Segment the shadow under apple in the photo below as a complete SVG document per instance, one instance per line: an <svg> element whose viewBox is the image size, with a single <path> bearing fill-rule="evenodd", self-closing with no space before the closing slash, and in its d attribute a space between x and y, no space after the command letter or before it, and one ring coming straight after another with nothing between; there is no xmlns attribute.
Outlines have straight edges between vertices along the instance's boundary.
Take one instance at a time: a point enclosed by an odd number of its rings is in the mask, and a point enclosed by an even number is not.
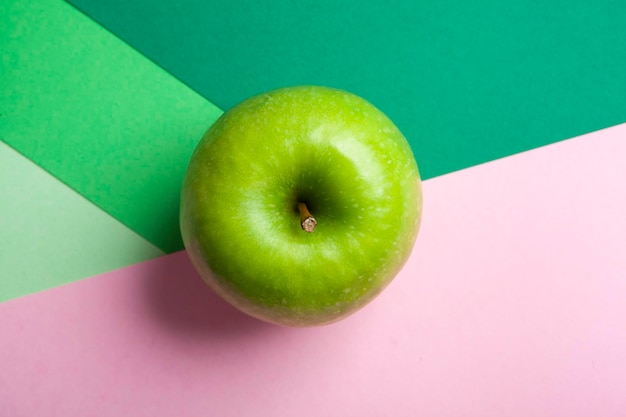
<svg viewBox="0 0 626 417"><path fill-rule="evenodd" d="M157 324L173 336L185 337L199 339L235 339L251 337L259 333L278 332L282 328L260 321L241 312L229 304L211 290L202 280L192 265L185 252L182 251L162 258L162 262L151 262L150 266L146 271L143 281L148 308Z"/></svg>

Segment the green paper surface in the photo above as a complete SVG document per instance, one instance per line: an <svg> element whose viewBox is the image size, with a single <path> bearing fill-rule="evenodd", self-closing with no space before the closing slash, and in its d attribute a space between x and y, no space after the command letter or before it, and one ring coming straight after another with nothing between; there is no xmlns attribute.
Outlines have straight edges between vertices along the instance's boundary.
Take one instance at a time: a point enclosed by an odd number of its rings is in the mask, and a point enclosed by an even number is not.
<svg viewBox="0 0 626 417"><path fill-rule="evenodd" d="M68 4L57 0L43 0L34 2L0 2L0 44L3 50L0 65L0 138L152 243L167 253L182 248L178 224L178 212L180 188L189 157L203 133L220 114L220 110Z"/></svg>
<svg viewBox="0 0 626 417"><path fill-rule="evenodd" d="M160 256L163 252L79 195L4 143L0 141L0 302L126 266Z"/></svg>
<svg viewBox="0 0 626 417"><path fill-rule="evenodd" d="M622 0L553 0L543 1L459 0L437 1L416 0L341 1L241 0L214 2L199 0L164 1L142 0L71 0L72 3L225 110L252 94L285 85L318 84L347 89L365 97L387 113L406 135L414 150L424 179L626 121L626 3Z"/></svg>

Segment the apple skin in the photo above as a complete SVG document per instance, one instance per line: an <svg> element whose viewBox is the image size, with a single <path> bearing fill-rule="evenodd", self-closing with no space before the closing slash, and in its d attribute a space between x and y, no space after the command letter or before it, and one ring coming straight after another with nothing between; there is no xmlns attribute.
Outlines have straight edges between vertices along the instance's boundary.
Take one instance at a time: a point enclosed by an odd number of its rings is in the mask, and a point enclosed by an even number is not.
<svg viewBox="0 0 626 417"><path fill-rule="evenodd" d="M204 281L215 291L238 309L261 320L285 326L308 326L328 324L347 317L375 298L394 278L409 257L418 233L421 216L422 196L419 172L409 144L392 121L366 100L345 91L325 87L299 86L276 90L250 98L228 111L209 128L193 153L182 187L180 221L183 239L188 255ZM304 202L317 221L317 228L310 234L301 229L298 202Z"/></svg>

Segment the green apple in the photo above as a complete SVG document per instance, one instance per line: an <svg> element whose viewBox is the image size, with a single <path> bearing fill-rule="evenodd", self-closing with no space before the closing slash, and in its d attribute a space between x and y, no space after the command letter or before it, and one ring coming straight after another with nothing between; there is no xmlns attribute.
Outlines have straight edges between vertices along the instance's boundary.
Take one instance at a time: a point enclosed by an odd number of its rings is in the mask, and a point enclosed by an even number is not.
<svg viewBox="0 0 626 417"><path fill-rule="evenodd" d="M180 220L181 231L189 257L205 282L227 301L245 313L266 321L287 326L310 326L331 323L352 314L377 296L391 281L409 257L417 235L421 216L422 198L419 171L409 144L392 121L366 100L342 90L312 86L301 86L276 90L250 98L228 111L208 129L193 154L183 183Z"/></svg>

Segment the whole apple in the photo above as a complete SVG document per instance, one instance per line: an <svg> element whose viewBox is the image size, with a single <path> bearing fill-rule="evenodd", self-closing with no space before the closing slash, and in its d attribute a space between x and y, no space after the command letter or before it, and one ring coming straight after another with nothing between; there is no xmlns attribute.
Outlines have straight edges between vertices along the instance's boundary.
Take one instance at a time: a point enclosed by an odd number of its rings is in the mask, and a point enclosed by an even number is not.
<svg viewBox="0 0 626 417"><path fill-rule="evenodd" d="M287 326L307 326L327 324L346 317L370 302L388 285L409 257L417 235L421 216L422 198L419 171L409 144L392 121L366 100L345 91L325 87L301 86L280 89L250 98L228 111L209 128L193 153L182 187L180 222L182 235L189 257L205 282L223 298L242 311L261 320Z"/></svg>

